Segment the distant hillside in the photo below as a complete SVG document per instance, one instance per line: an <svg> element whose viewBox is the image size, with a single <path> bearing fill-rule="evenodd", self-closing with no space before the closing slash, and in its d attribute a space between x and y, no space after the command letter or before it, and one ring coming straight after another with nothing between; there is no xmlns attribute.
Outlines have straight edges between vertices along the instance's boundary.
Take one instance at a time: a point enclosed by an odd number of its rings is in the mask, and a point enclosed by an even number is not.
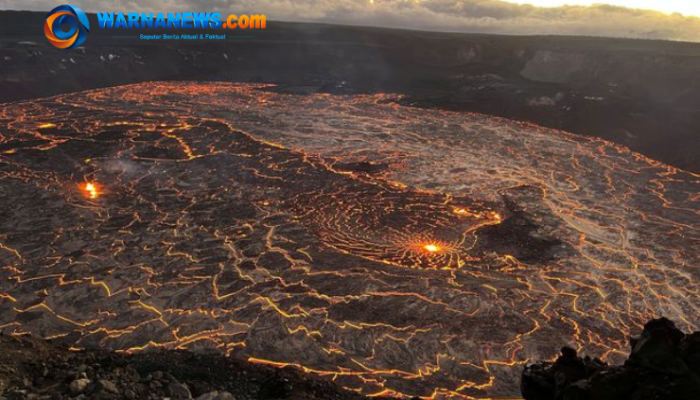
<svg viewBox="0 0 700 400"><path fill-rule="evenodd" d="M92 29L83 48L64 50L54 49L43 35L44 13L2 11L0 17L0 102L14 101L94 88L154 80L205 80L271 82L300 93L321 91L347 93L384 91L405 94L413 105L478 112L518 119L586 135L599 136L625 145L652 158L695 172L700 172L700 64L700 45L688 43L569 37L527 37L433 33L373 28L270 22L265 31L215 30L197 30L197 33L225 33L230 37L223 41L146 41L135 38L118 38L113 35L137 36L141 33L175 33L171 30L120 30L98 29L96 16L90 15ZM230 36L253 36L249 38L234 38Z"/></svg>

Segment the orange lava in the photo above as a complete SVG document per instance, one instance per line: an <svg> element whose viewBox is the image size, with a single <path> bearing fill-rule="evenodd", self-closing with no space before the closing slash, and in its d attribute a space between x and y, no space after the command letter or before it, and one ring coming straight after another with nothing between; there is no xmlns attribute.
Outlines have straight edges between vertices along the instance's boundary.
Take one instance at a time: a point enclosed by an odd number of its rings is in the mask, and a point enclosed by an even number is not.
<svg viewBox="0 0 700 400"><path fill-rule="evenodd" d="M83 189L91 199L97 198L99 194L99 190L97 184L90 182L87 183L83 185Z"/></svg>
<svg viewBox="0 0 700 400"><path fill-rule="evenodd" d="M700 192L697 176L663 165L615 144L517 122L469 114L400 106L391 95L288 95L260 89L268 86L213 83L154 82L59 96L1 107L0 204L22 204L23 208L0 219L0 329L11 334L31 333L67 342L72 348L107 347L128 353L164 348L216 351L274 367L293 367L367 396L453 400L518 398L521 368L532 359L555 358L557 343L568 344L613 364L627 357L628 335L656 315L669 315L687 330L697 330L700 305L696 252L689 250L698 239ZM37 188L49 189L37 197Z"/></svg>
<svg viewBox="0 0 700 400"><path fill-rule="evenodd" d="M424 250L430 253L436 253L441 251L443 249L438 245L434 244L430 243L432 244L425 244L423 247Z"/></svg>

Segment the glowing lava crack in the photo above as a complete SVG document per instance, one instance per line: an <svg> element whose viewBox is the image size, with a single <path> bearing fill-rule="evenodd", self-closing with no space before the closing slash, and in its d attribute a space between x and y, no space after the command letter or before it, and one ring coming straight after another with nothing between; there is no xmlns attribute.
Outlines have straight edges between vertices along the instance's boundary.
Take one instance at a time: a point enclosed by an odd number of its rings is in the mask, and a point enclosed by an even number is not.
<svg viewBox="0 0 700 400"><path fill-rule="evenodd" d="M421 396L428 398L517 398L520 369L525 361L553 357L559 345L571 345L614 362L621 360L629 333L652 317L664 315L685 324L684 330L697 330L700 302L698 269L700 177L655 162L610 143L486 116L401 107L387 95L339 97L327 95L298 96L275 93L273 87L216 83L149 83L67 95L4 106L0 112L0 330L59 339L77 348L102 346L128 352L160 347L197 349L210 348L261 363L301 368L367 394Z"/></svg>

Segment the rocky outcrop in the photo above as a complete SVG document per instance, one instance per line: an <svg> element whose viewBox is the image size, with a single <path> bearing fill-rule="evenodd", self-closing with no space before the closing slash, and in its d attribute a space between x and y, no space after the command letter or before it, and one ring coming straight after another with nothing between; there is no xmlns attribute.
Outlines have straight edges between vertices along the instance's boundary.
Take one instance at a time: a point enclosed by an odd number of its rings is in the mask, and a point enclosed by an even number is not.
<svg viewBox="0 0 700 400"><path fill-rule="evenodd" d="M554 363L539 363L527 366L523 373L521 385L522 394L525 400L697 400L700 396L700 332L686 335L667 319L661 318L647 323L641 335L630 340L631 354L628 360L621 366L610 366L597 359L579 357L573 349L563 348L559 357Z"/></svg>

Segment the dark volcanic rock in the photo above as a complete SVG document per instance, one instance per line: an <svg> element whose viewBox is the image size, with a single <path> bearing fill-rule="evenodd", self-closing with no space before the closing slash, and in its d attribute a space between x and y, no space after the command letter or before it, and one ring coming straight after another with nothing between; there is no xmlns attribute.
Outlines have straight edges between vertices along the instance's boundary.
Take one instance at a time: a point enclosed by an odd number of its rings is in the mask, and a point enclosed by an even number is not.
<svg viewBox="0 0 700 400"><path fill-rule="evenodd" d="M637 321L640 309L656 315L674 307L685 321L698 321L700 300L692 291L700 280L700 255L691 249L700 240L699 181L694 175L675 170L610 143L485 116L406 107L386 102L391 96L281 95L250 84L153 82L8 105L0 108L0 135L16 144L0 153L0 266L0 326L13 335L28 332L81 348L129 351L167 347L230 353L267 365L297 365L366 395L392 393L412 397L516 398L523 362L532 354L549 355L548 343L581 343L594 355L610 354L612 364L623 357L598 343L626 341L628 333L624 324L601 323L601 311L607 321ZM111 380L125 397L140 398L145 392L166 396L173 379L187 386L193 397L227 388L225 379L212 384L217 359L188 355L164 368L161 358L142 354L139 363L154 361L149 368L134 368L140 378L125 386L111 363L83 361L65 379L91 379L84 396L111 392L96 389L100 379ZM293 396L298 387L277 379L246 393L271 397ZM576 383L579 367L568 350L557 377L561 386ZM20 146L25 139L49 140L51 145ZM659 345L645 340L639 345L652 352ZM38 380L19 387L46 385ZM95 157L84 158L93 146Z"/></svg>
<svg viewBox="0 0 700 400"><path fill-rule="evenodd" d="M370 174L374 174L386 170L389 166L385 163L359 162L355 163L343 163L335 164L334 168L344 171L359 172Z"/></svg>
<svg viewBox="0 0 700 400"><path fill-rule="evenodd" d="M8 336L0 334L0 400L43 399L47 400L78 399L107 400L127 399L218 400L268 400L279 399L302 400L312 399L323 400L361 400L367 397L341 389L331 382L312 379L297 370L287 368L283 369L254 365L244 361L216 354L199 354L181 351L157 351L128 355L106 351L92 350L75 352L43 340L34 339L27 336Z"/></svg>
<svg viewBox="0 0 700 400"><path fill-rule="evenodd" d="M267 29L255 32L254 39L203 42L191 47L178 41L148 41L117 38L110 29L93 29L86 44L75 49L56 49L48 43L41 28L46 18L45 12L2 11L0 15L0 103L125 84L158 80L188 81L195 80L277 83L283 86L275 89L289 93L329 92L342 94L387 92L405 94L405 102L413 105L483 113L532 122L550 127L615 141L653 158L696 172L700 170L697 126L700 120L700 48L699 44L664 41L593 38L459 34L269 21ZM129 35L175 33L172 29L134 29ZM98 26L97 15L89 14L90 26ZM200 33L218 34L220 30L212 29Z"/></svg>
<svg viewBox="0 0 700 400"><path fill-rule="evenodd" d="M622 366L609 366L596 359L578 357L574 349L562 348L562 355L553 363L538 363L526 367L522 375L521 389L523 397L527 400L665 400L696 400L700 394L700 370L697 363L700 358L700 332L686 335L675 327L672 321L662 318L646 323L641 336L631 339L632 352L627 362Z"/></svg>

